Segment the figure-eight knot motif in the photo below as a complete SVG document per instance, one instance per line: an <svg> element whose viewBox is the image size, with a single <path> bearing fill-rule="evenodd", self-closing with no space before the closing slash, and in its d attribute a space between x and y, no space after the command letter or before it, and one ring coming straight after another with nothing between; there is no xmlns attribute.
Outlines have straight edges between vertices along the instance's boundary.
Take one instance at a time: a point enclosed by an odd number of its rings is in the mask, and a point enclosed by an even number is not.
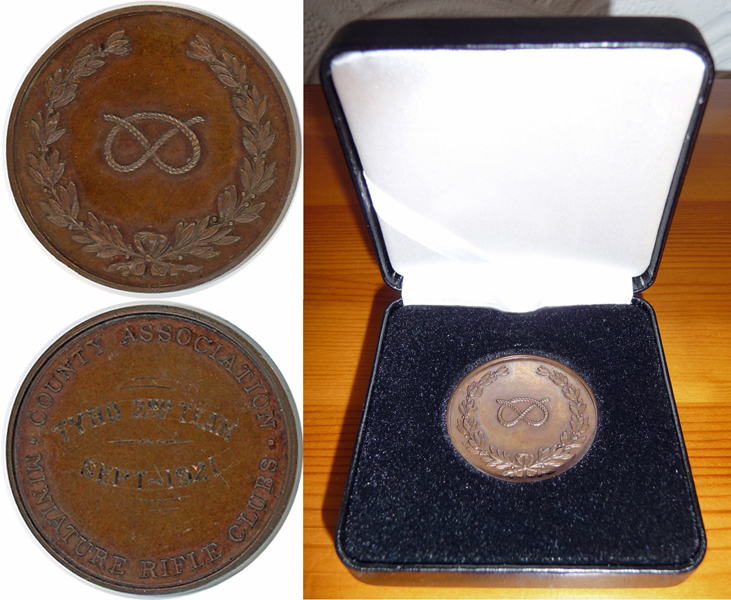
<svg viewBox="0 0 731 600"><path fill-rule="evenodd" d="M525 421L526 423L535 427L539 427L545 423L549 417L549 411L545 405L549 400L548 396L538 400L528 397L517 397L507 401L500 399L495 399L500 406L497 412L497 418L500 424L506 427L513 427L521 420ZM540 420L535 420L527 416L535 408L539 409L544 414ZM506 407L514 411L517 415L513 420L505 420L503 415ZM529 403L529 406L522 410L516 406L516 403Z"/></svg>
<svg viewBox="0 0 731 600"><path fill-rule="evenodd" d="M197 116L184 122L170 115L156 112L140 112L125 118L110 114L104 114L103 119L114 124L107 137L104 146L104 154L107 164L116 171L122 173L127 173L135 171L150 160L163 171L172 175L178 175L186 173L195 167L201 157L201 149L200 142L190 126L204 121L203 117ZM191 157L181 167L175 167L160 159L156 152L178 133L182 133L190 143L193 152ZM113 155L113 147L118 135L123 130L127 131L138 141L144 150L143 155L130 164L120 164ZM168 123L172 127L151 144L148 139L134 124L144 120L151 121L158 121Z"/></svg>

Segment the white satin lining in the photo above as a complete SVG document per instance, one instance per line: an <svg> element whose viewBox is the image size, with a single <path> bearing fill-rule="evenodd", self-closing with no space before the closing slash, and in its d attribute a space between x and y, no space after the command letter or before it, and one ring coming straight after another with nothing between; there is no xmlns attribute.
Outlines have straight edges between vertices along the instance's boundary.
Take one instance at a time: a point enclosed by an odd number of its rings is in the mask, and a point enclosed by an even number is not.
<svg viewBox="0 0 731 600"><path fill-rule="evenodd" d="M648 269L678 160L703 80L705 65L696 53L683 48L572 48L501 49L381 50L344 53L330 63L333 80L362 164L392 266L403 278L404 303L490 306L511 312L532 310L544 306L631 302L633 278Z"/></svg>
<svg viewBox="0 0 731 600"><path fill-rule="evenodd" d="M407 264L403 266L402 300L405 305L424 304L432 305L487 306L510 312L525 312L548 306L565 306L583 304L628 304L633 296L632 275L628 270L608 266L562 260L552 257L493 257L437 223L402 204L382 190L364 174L389 252L407 259ZM414 244L420 246L416 252L408 247ZM419 256L416 260L408 260L409 256Z"/></svg>

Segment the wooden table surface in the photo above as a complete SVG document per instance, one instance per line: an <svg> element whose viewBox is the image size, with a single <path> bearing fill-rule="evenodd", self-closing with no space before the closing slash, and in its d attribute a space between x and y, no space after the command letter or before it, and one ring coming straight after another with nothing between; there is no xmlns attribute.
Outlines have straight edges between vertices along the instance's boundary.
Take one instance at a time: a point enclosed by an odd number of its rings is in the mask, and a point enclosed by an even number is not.
<svg viewBox="0 0 731 600"><path fill-rule="evenodd" d="M674 587L621 589L517 589L393 587L367 585L354 578L338 559L333 545L334 531L368 383L384 308L399 294L384 285L320 87L305 87L304 177L305 193L304 358L304 598L479 597L731 597L731 79L716 80L655 283L644 295L656 311L708 539L707 555L698 569L684 582Z"/></svg>

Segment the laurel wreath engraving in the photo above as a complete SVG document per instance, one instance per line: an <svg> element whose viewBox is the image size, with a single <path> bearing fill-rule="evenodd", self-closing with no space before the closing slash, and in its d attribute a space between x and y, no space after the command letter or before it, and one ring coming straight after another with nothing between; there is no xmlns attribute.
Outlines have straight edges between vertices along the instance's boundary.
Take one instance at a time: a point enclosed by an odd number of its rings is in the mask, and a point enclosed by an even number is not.
<svg viewBox="0 0 731 600"><path fill-rule="evenodd" d="M130 42L122 29L111 34L103 45L89 44L78 53L69 69L59 67L45 83L45 105L29 123L31 132L38 145L38 155L28 153L28 165L31 176L48 197L39 203L46 219L57 226L70 229L72 239L83 246L82 250L103 259L123 258L106 266L105 270L127 276L173 276L202 269L202 265L184 262L185 258L212 259L221 253L213 247L229 245L241 240L240 236L230 235L236 224L250 223L258 219L267 202L256 200L275 183L276 162L267 162L267 153L276 138L269 121L264 121L269 101L248 78L246 65L223 47L219 58L209 41L198 33L186 53L192 59L206 62L220 82L231 92L233 108L245 124L242 129L243 146L252 159L244 158L239 172L241 190L233 183L217 194L217 213L187 223L181 220L176 226L172 238L162 233L144 230L133 233L131 243L126 240L117 224L105 222L88 210L86 223L79 218L80 207L76 183L63 178L66 165L57 149L51 148L67 131L60 127L60 109L75 100L79 81L96 73L111 56L123 57L131 52Z"/></svg>
<svg viewBox="0 0 731 600"><path fill-rule="evenodd" d="M509 453L486 443L483 431L479 429L476 421L473 416L477 409L477 399L482 395L483 389L493 383L497 378L508 374L508 369L504 365L493 371L489 371L479 380L470 384L467 388L465 399L457 406L462 418L457 423L457 429L465 438L464 445L470 452L479 456L488 467L495 468L507 477L533 477L552 473L574 456L572 451L585 443L587 438L584 434L590 428L589 420L584 416L586 405L578 388L571 383L565 374L555 369L549 369L542 365L537 368L536 372L539 376L546 377L561 389L563 394L569 401L569 408L572 414L569 427L562 432L557 443L546 448L539 448L537 454L518 452L513 459Z"/></svg>

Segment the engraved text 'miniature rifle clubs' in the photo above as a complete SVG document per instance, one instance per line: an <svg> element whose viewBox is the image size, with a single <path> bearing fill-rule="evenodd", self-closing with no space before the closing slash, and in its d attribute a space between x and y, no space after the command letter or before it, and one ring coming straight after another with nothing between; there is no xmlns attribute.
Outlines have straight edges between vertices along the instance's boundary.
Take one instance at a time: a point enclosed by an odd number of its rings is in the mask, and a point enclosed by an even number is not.
<svg viewBox="0 0 731 600"><path fill-rule="evenodd" d="M450 397L446 416L448 433L455 448L469 463L491 476L512 482L531 482L544 480L564 472L578 463L592 444L597 426L597 409L593 394L581 377L568 367L548 358L530 355L512 355L486 362L469 373L459 384Z"/></svg>
<svg viewBox="0 0 731 600"><path fill-rule="evenodd" d="M85 579L114 590L140 594L176 593L208 586L246 566L267 545L282 525L295 495L301 467L301 436L296 410L285 382L266 354L240 331L211 317L187 309L155 305L119 309L93 318L65 334L42 355L23 382L12 412L7 441L7 458L12 490L23 517L41 544L61 563Z"/></svg>
<svg viewBox="0 0 731 600"><path fill-rule="evenodd" d="M187 288L210 280L234 268L260 249L279 226L293 194L299 168L299 139L294 108L285 85L265 55L242 35L211 17L187 10L162 6L136 6L105 13L78 26L54 43L30 71L15 102L8 130L8 168L13 192L24 218L38 239L54 256L83 275L105 285L133 291L160 292Z"/></svg>

